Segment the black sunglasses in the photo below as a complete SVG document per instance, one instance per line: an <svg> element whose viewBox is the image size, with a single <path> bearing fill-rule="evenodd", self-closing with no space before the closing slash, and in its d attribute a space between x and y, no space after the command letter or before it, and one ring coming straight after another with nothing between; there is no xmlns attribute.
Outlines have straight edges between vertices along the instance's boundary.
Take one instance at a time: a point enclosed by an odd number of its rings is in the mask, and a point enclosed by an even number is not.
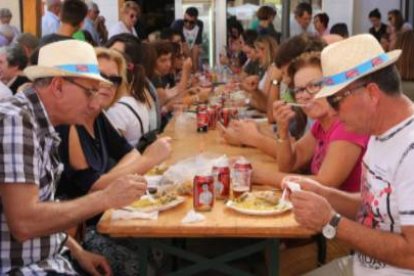
<svg viewBox="0 0 414 276"><path fill-rule="evenodd" d="M340 106L340 103L347 97L355 92L359 89L366 86L367 84L366 85L365 83L360 85L349 89L340 94L335 94L327 97L327 101L332 108L336 111L338 111Z"/></svg>
<svg viewBox="0 0 414 276"><path fill-rule="evenodd" d="M189 23L187 24L193 25L197 22L196 21L185 19L184 18L184 23Z"/></svg>
<svg viewBox="0 0 414 276"><path fill-rule="evenodd" d="M121 84L123 80L124 79L120 76L112 75L108 75L101 73L101 75L104 79L108 80L113 83L114 86L119 87Z"/></svg>

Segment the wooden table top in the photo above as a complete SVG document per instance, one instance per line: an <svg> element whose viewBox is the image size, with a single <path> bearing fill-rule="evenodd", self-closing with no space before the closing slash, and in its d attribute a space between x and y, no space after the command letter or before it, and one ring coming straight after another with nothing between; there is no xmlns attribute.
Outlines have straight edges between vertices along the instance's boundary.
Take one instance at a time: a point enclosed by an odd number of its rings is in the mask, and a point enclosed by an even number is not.
<svg viewBox="0 0 414 276"><path fill-rule="evenodd" d="M212 211L204 213L206 220L192 224L182 224L181 221L188 211L192 209L192 198L188 197L184 203L172 209L161 212L157 220L111 220L111 210L107 210L98 225L98 231L116 237L233 237L308 237L314 233L299 226L290 211L283 214L271 216L250 216L238 213L225 207L223 201L216 200ZM195 119L189 119L185 125L178 128L174 126L174 121L171 122L165 131L165 135L173 137L172 143L173 151L172 155L166 163L171 164L183 159L193 156L198 153L207 152L236 156L243 155L250 160L254 160L266 166L277 168L275 160L255 149L229 146L223 143L215 130L204 133L196 133Z"/></svg>

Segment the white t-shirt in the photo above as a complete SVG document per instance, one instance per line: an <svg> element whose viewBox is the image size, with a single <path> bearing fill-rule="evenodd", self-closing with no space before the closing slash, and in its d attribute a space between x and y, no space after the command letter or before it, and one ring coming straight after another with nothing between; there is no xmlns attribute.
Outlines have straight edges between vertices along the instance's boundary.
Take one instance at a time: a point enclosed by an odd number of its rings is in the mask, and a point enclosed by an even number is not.
<svg viewBox="0 0 414 276"><path fill-rule="evenodd" d="M120 98L118 102L113 105L113 106L107 110L107 115L116 129L120 130L129 143L133 146L136 145L143 134L141 131L141 126L139 121L136 116L128 107L123 104L119 103L120 102L126 103L134 109L141 119L143 125L144 133L149 132L149 116L147 106L143 103L139 102L130 96L126 96Z"/></svg>
<svg viewBox="0 0 414 276"><path fill-rule="evenodd" d="M199 30L199 26L195 25L192 30L186 29L184 26L183 30L183 34L185 39L189 46L189 48L192 48L194 45L197 38L197 37Z"/></svg>
<svg viewBox="0 0 414 276"><path fill-rule="evenodd" d="M137 33L136 32L135 28L132 28L132 32L130 31L122 21L118 21L109 31L108 38L109 39L113 36L118 34L127 33L134 35L132 36L138 37Z"/></svg>
<svg viewBox="0 0 414 276"><path fill-rule="evenodd" d="M361 186L362 204L358 215L358 219L360 223L370 228L388 232L401 233L401 226L414 226L414 172L413 168L414 160L414 115L390 129L381 136L371 136L366 153L363 159ZM378 260L360 253L356 252L354 259L354 275L414 275L414 271L393 267Z"/></svg>

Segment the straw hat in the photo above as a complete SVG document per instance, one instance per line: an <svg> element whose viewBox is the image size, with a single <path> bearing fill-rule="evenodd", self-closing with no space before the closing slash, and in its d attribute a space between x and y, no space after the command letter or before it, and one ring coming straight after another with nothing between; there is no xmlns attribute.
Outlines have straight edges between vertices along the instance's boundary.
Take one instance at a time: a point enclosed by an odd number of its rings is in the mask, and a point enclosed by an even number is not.
<svg viewBox="0 0 414 276"><path fill-rule="evenodd" d="M321 54L321 62L323 74L323 79L324 85L315 98L327 97L336 93L351 83L365 76L394 63L400 56L402 50L395 50L385 53L376 38L369 34L360 34L332 44L326 47Z"/></svg>
<svg viewBox="0 0 414 276"><path fill-rule="evenodd" d="M34 80L39 78L59 76L62 77L78 77L96 80L110 84L111 82L103 78L100 74L98 63L95 52L92 46L86 42L70 39L49 44L40 48L39 57L37 66L30 66L25 69L24 72L29 79Z"/></svg>

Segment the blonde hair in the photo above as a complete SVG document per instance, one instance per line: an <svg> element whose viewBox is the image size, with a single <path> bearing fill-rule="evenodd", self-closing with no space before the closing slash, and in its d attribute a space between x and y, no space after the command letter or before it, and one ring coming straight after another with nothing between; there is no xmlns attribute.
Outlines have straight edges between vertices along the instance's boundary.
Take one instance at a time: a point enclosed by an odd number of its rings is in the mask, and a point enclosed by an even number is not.
<svg viewBox="0 0 414 276"><path fill-rule="evenodd" d="M122 13L126 13L127 11L131 9L137 12L138 13L140 13L140 7L136 2L132 1L126 1L123 5L121 9Z"/></svg>
<svg viewBox="0 0 414 276"><path fill-rule="evenodd" d="M101 58L107 59L113 61L117 64L118 70L119 75L122 77L122 81L121 85L117 88L114 99L111 103L111 105L118 101L120 97L128 91L127 74L127 69L126 62L122 54L115 50L100 47L96 47L98 48L95 48L95 52L98 59Z"/></svg>
<svg viewBox="0 0 414 276"><path fill-rule="evenodd" d="M277 53L278 45L275 39L268 35L263 35L258 37L254 43L255 48L257 49L260 43L261 44L265 47L265 59L261 66L266 69L267 68L274 62Z"/></svg>

